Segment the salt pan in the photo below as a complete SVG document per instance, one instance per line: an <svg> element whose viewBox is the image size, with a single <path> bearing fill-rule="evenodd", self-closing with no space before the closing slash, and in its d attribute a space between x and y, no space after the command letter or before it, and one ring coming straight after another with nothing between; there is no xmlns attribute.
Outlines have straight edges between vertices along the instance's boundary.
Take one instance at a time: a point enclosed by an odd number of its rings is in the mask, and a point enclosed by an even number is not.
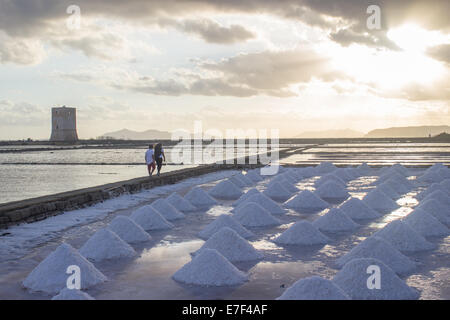
<svg viewBox="0 0 450 320"><path fill-rule="evenodd" d="M278 182L274 182L274 183L269 185L265 191L264 190L263 194L276 201L283 202L290 198L292 193L287 190Z"/></svg>
<svg viewBox="0 0 450 320"><path fill-rule="evenodd" d="M166 201L177 209L182 212L193 212L198 210L197 208L188 201L182 197L178 194L174 192L170 196L166 198Z"/></svg>
<svg viewBox="0 0 450 320"><path fill-rule="evenodd" d="M206 286L233 286L241 284L248 280L248 276L239 270L221 254L217 250L207 249L194 257L193 260L186 264L173 275L173 279L182 283Z"/></svg>
<svg viewBox="0 0 450 320"><path fill-rule="evenodd" d="M284 292L277 300L348 300L350 299L346 293L333 282L322 278L317 276L301 279L297 281Z"/></svg>
<svg viewBox="0 0 450 320"><path fill-rule="evenodd" d="M164 199L158 199L152 203L151 206L159 212L165 219L169 221L181 219L185 217L185 215L179 211L173 206L170 204Z"/></svg>
<svg viewBox="0 0 450 320"><path fill-rule="evenodd" d="M329 181L324 184L320 186L316 189L315 193L323 199L326 200L336 201L340 200L344 200L348 198L350 196L346 189L344 188L340 185L333 181Z"/></svg>
<svg viewBox="0 0 450 320"><path fill-rule="evenodd" d="M286 210L283 208L277 203L265 195L261 193L257 194L255 194L251 196L242 203L232 211L234 212L237 208L241 207L246 204L249 203L253 202L258 204L270 213L270 214L277 215L286 213Z"/></svg>
<svg viewBox="0 0 450 320"><path fill-rule="evenodd" d="M417 208L403 219L403 222L409 225L413 229L424 237L435 236L447 236L449 233L449 229L443 224L433 216L425 211L419 208Z"/></svg>
<svg viewBox="0 0 450 320"><path fill-rule="evenodd" d="M80 249L80 253L85 257L90 260L95 261L100 261L108 259L113 259L133 257L137 254L134 249L116 234L107 228L104 228L97 231Z"/></svg>
<svg viewBox="0 0 450 320"><path fill-rule="evenodd" d="M238 220L243 226L248 227L257 227L272 226L281 224L281 222L270 214L270 213L258 204L251 202L249 202L236 209L234 216L234 218Z"/></svg>
<svg viewBox="0 0 450 320"><path fill-rule="evenodd" d="M412 252L428 250L434 249L436 246L429 242L422 236L413 229L407 224L399 220L395 220L390 223L380 230L376 232L373 236L377 236L382 238L390 243L398 250L402 252Z"/></svg>
<svg viewBox="0 0 450 320"><path fill-rule="evenodd" d="M256 250L251 244L232 229L227 227L223 227L218 231L211 236L204 244L194 255L199 254L206 249L215 249L231 262L235 262L250 261L261 259L264 257L263 254Z"/></svg>
<svg viewBox="0 0 450 320"><path fill-rule="evenodd" d="M372 258L380 260L398 274L405 274L411 272L416 266L416 264L385 240L376 236L372 236L363 241L346 254L338 259L337 258L336 264L341 268L351 260L359 258Z"/></svg>
<svg viewBox="0 0 450 320"><path fill-rule="evenodd" d="M145 230L147 231L156 230L165 230L170 229L174 227L174 225L166 220L158 211L151 206L147 205L149 206L144 206L138 209L132 213L131 218L133 220Z"/></svg>
<svg viewBox="0 0 450 320"><path fill-rule="evenodd" d="M302 191L292 199L285 203L285 207L292 209L296 211L306 213L310 213L320 211L328 207L328 203L321 199L315 194L308 190Z"/></svg>
<svg viewBox="0 0 450 320"><path fill-rule="evenodd" d="M217 199L231 200L235 200L239 198L243 193L240 188L239 188L233 183L228 180L225 180L220 182L209 191L209 195L210 195Z"/></svg>
<svg viewBox="0 0 450 320"><path fill-rule="evenodd" d="M107 280L107 279L94 265L83 257L78 251L68 244L63 243L54 251L45 258L27 277L23 282L23 286L33 291L39 291L51 294L56 294L66 287L66 283L68 276L66 272L69 266L74 265L79 266L81 273L81 289L85 289L103 282Z"/></svg>
<svg viewBox="0 0 450 320"><path fill-rule="evenodd" d="M410 287L396 275L394 271L379 260L371 258L363 258L359 259L354 259L347 263L336 275L332 281L353 299L360 300L411 300L418 299L420 295L416 289ZM380 269L380 286L378 290L374 288L370 289L368 285L368 277L371 275L366 272L370 266L378 266Z"/></svg>
<svg viewBox="0 0 450 320"><path fill-rule="evenodd" d="M356 229L359 225L349 218L341 209L337 208L333 208L324 215L319 217L313 223L313 225L322 231L333 232L349 231Z"/></svg>
<svg viewBox="0 0 450 320"><path fill-rule="evenodd" d="M209 239L212 235L224 227L227 227L234 230L236 232L243 238L249 238L255 235L250 231L241 225L236 219L229 215L224 215L220 216L212 222L206 226L203 230L199 232L198 236L205 240Z"/></svg>
<svg viewBox="0 0 450 320"><path fill-rule="evenodd" d="M395 201L394 201L381 191L377 189L375 189L366 194L366 195L363 199L364 203L371 208L380 212L385 212L392 211L398 208L399 207Z"/></svg>
<svg viewBox="0 0 450 320"><path fill-rule="evenodd" d="M350 198L339 207L343 211L353 220L363 220L374 219L382 216L377 212L369 207L366 203L361 200L357 198Z"/></svg>
<svg viewBox="0 0 450 320"><path fill-rule="evenodd" d="M58 295L54 296L51 300L96 300L88 294L79 290L75 289L70 289L66 288L62 290L61 291Z"/></svg>
<svg viewBox="0 0 450 320"><path fill-rule="evenodd" d="M326 244L330 239L324 235L310 222L305 220L302 220L297 222L275 239L274 238L274 242L278 244L289 245L304 245L308 246L311 245L315 245Z"/></svg>
<svg viewBox="0 0 450 320"><path fill-rule="evenodd" d="M109 229L116 233L121 239L130 244L148 241L151 240L151 236L140 226L133 221L133 220L128 217L124 216L118 216L113 219L109 225Z"/></svg>
<svg viewBox="0 0 450 320"><path fill-rule="evenodd" d="M201 188L197 186L193 188L185 195L185 199L195 206L199 208L204 208L212 206L218 204L218 202L210 196Z"/></svg>

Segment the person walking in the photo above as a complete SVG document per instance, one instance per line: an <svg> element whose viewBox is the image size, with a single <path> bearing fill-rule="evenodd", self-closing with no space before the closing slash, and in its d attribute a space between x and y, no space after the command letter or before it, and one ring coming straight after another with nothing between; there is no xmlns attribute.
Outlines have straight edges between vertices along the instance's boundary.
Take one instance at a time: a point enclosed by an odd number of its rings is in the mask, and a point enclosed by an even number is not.
<svg viewBox="0 0 450 320"><path fill-rule="evenodd" d="M155 161L154 148L153 144L150 144L148 149L145 154L145 160L147 165L149 176L151 177L155 169Z"/></svg>
<svg viewBox="0 0 450 320"><path fill-rule="evenodd" d="M159 177L162 166L163 160L166 161L165 154L161 143L157 143L159 144L156 144L154 152L154 158L156 162L157 170L157 177L158 175Z"/></svg>

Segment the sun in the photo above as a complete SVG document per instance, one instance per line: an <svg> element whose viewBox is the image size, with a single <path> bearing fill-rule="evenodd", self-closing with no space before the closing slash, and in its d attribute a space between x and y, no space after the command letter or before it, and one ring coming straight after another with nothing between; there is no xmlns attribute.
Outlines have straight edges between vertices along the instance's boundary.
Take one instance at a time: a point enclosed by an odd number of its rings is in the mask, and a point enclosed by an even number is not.
<svg viewBox="0 0 450 320"><path fill-rule="evenodd" d="M429 47L448 42L450 40L448 36L443 34L438 31L430 31L423 28L416 24L408 23L395 28L389 30L386 36L402 49L406 51L413 52L423 52Z"/></svg>

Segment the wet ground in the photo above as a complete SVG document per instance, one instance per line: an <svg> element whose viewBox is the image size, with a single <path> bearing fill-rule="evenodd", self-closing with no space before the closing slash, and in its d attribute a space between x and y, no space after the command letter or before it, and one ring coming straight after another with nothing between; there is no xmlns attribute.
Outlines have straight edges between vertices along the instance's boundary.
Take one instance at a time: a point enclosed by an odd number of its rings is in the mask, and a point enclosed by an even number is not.
<svg viewBox="0 0 450 320"><path fill-rule="evenodd" d="M190 253L201 247L204 241L197 237L197 233L221 214L229 214L232 201L221 201L219 205L204 211L187 214L185 219L174 222L175 228L168 231L150 232L153 241L134 247L139 255L132 259L108 261L95 264L110 280L86 291L96 299L273 299L281 295L285 289L300 278L316 275L331 279L338 270L335 264L335 260L346 253L357 244L381 228L387 223L408 214L417 203L413 196L424 187L419 187L397 201L402 207L377 219L363 224L354 232L338 234L326 234L332 239L331 243L321 247L299 247L293 246L283 247L275 244L271 241L294 222L302 219L313 220L327 211L311 214L301 214L291 211L287 214L279 217L284 223L277 227L251 229L255 236L250 242L266 256L263 260L251 263L235 264L238 268L249 273L251 280L238 287L209 288L183 285L170 278L176 271L191 259ZM0 299L48 299L52 297L39 293L31 294L20 285L31 270L62 242L66 241L78 249L97 230L103 227L117 215L129 215L137 207L131 207L118 210L97 221L65 230L52 239L28 251L26 255L20 258L0 262ZM438 245L437 249L407 256L420 264L411 274L402 277L409 285L421 290L421 299L450 299L450 236L445 238L427 239ZM349 192L356 197L362 197L372 187L368 186L377 177L369 176L349 182ZM315 178L303 180L296 185L301 189L312 188ZM202 184L207 189L215 185L217 181ZM188 191L190 186L177 191L182 195ZM258 184L257 188L264 189L267 180ZM420 169L412 169L412 174L422 173ZM164 192L158 196L165 196Z"/></svg>

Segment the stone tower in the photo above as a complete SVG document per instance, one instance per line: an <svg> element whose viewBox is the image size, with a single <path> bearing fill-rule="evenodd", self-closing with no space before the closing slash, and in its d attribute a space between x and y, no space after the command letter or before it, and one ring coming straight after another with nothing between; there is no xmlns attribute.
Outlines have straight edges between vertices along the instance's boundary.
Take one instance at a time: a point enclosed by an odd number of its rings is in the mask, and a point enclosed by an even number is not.
<svg viewBox="0 0 450 320"><path fill-rule="evenodd" d="M76 108L69 108L64 106L62 107L52 108L52 131L50 141L57 142L76 142L78 139L76 127Z"/></svg>

